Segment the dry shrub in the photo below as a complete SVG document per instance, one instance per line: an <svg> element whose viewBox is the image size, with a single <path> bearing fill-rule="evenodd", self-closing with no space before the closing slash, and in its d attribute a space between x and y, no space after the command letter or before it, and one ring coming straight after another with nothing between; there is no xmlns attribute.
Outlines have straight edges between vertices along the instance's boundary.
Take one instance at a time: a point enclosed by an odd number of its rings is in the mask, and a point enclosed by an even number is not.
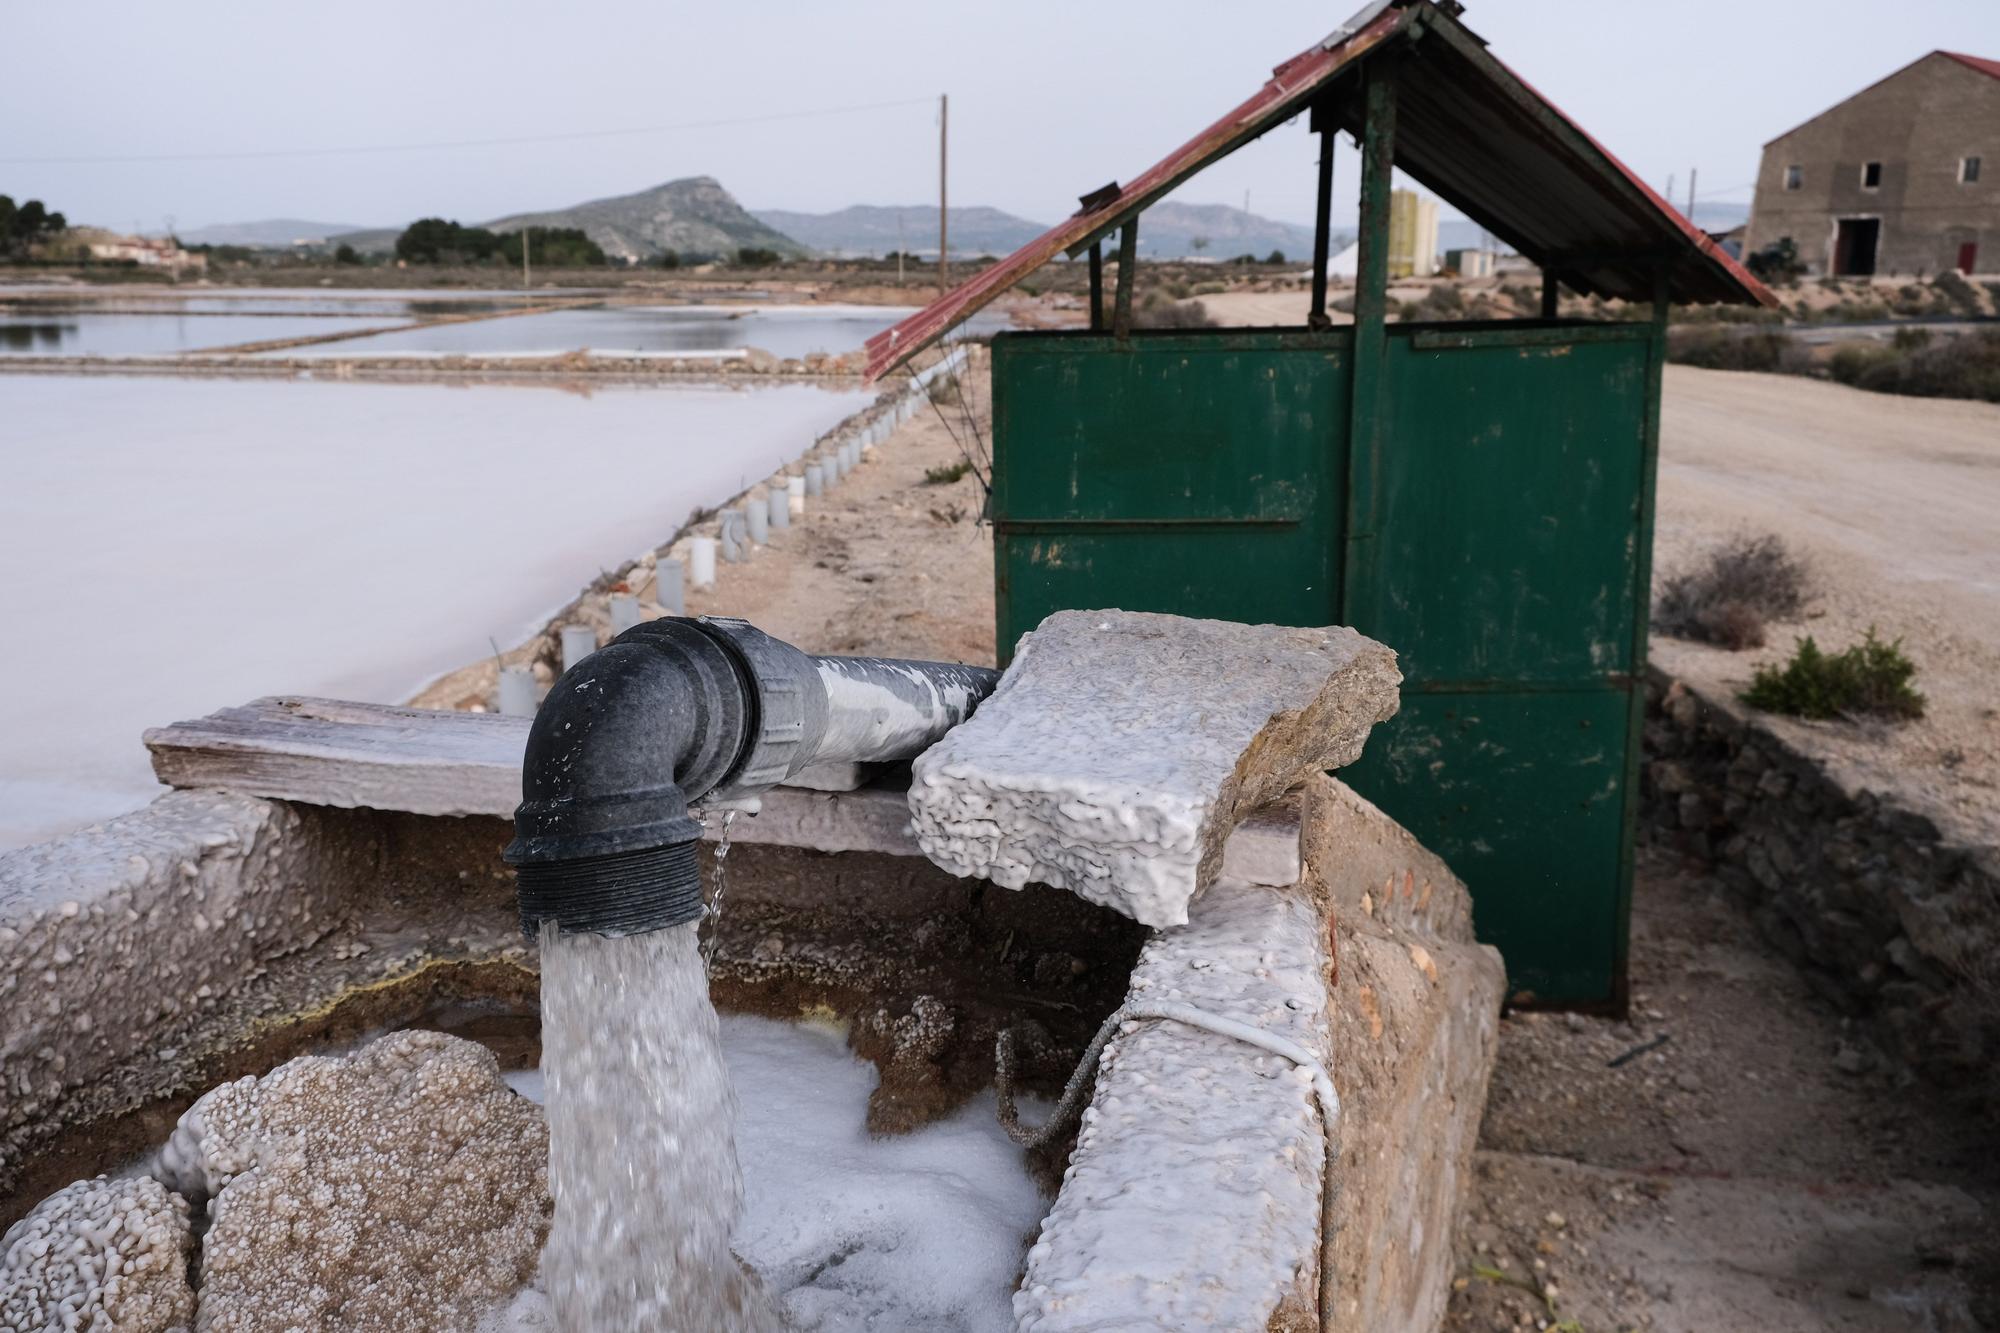
<svg viewBox="0 0 2000 1333"><path fill-rule="evenodd" d="M1778 329L1698 324L1675 328L1669 333L1667 359L1675 363L1713 369L1749 371L1792 371L1803 353L1788 333Z"/></svg>
<svg viewBox="0 0 2000 1333"><path fill-rule="evenodd" d="M1705 562L1665 579L1654 612L1654 625L1661 633L1738 650L1764 646L1767 620L1796 618L1802 608L1808 584L1806 567L1773 535L1736 537L1710 552Z"/></svg>

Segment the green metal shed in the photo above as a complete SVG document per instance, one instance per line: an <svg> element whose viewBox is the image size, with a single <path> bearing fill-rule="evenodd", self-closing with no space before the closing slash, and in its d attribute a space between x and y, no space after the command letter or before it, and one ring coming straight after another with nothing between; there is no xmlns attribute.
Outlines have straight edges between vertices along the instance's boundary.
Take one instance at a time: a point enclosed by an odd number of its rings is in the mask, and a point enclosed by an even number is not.
<svg viewBox="0 0 2000 1333"><path fill-rule="evenodd" d="M1342 776L1443 854L1473 890L1480 935L1503 950L1517 1003L1623 1009L1664 332L1670 302L1776 303L1755 279L1490 54L1449 2L1377 0L1325 41L1280 66L1255 96L1128 185L1086 195L1081 212L869 344L871 377L888 372L1045 262L1065 253L1091 260L1091 329L994 337L992 516L1001 656L1052 610L1108 606L1255 622L1351 625L1398 650L1406 680L1402 710ZM1129 327L1137 229L1143 209L1212 161L1304 112L1321 141L1312 313L1305 328L1145 331ZM1541 317L1484 323L1389 323L1386 235L1393 164L1537 263L1542 275ZM1360 260L1352 326L1333 327L1325 310L1332 139L1349 130L1362 147ZM1648 317L1628 323L1556 319L1557 286L1643 304ZM1118 287L1106 318L1101 243L1119 232Z"/></svg>

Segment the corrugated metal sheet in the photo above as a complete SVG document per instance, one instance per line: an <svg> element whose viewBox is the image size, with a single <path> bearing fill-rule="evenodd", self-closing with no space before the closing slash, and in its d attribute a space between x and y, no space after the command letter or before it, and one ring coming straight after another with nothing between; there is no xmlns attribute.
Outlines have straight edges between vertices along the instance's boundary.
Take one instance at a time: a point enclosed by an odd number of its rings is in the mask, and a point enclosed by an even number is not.
<svg viewBox="0 0 2000 1333"><path fill-rule="evenodd" d="M1578 291L1631 300L1651 300L1656 263L1673 262L1672 296L1680 301L1778 304L1773 296L1718 245L1485 49L1483 42L1428 0L1372 5L1326 41L1280 65L1257 93L1093 210L1073 216L867 344L869 379L878 377L930 344L1048 261L1109 232L1205 167L1324 98L1344 128L1358 129L1358 70L1365 57L1396 45L1408 51L1398 77L1396 165L1525 255L1556 268Z"/></svg>

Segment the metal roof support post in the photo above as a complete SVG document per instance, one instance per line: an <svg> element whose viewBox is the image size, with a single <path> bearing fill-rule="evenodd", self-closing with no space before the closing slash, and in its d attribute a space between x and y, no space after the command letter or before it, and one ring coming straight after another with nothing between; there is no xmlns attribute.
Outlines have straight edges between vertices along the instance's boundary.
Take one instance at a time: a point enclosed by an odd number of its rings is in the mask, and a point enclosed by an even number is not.
<svg viewBox="0 0 2000 1333"><path fill-rule="evenodd" d="M1320 153L1318 163L1311 307L1308 320L1308 328L1319 330L1331 326L1327 311L1328 266L1330 245L1330 216L1336 124L1329 108L1323 110L1324 103L1315 103L1312 118L1313 129L1320 135Z"/></svg>
<svg viewBox="0 0 2000 1333"><path fill-rule="evenodd" d="M1123 223L1120 232L1117 285L1115 293L1113 324L1113 335L1122 340L1130 335L1133 292L1136 279L1136 253L1138 218L1136 214Z"/></svg>
<svg viewBox="0 0 2000 1333"><path fill-rule="evenodd" d="M1542 274L1543 279L1540 312L1541 318L1552 320L1558 318L1559 308L1559 280L1554 268L1544 267Z"/></svg>
<svg viewBox="0 0 2000 1333"><path fill-rule="evenodd" d="M1090 246L1088 255L1089 265L1089 299L1090 329L1094 332L1101 332L1104 328L1103 256L1101 242L1093 242Z"/></svg>
<svg viewBox="0 0 2000 1333"><path fill-rule="evenodd" d="M1341 623L1349 625L1372 623L1376 609L1371 602L1381 584L1372 569L1381 452L1385 446L1385 387L1390 211L1396 128L1396 66L1390 58L1379 54L1364 66L1359 255L1355 289L1351 416L1345 474L1347 482L1345 542L1340 601Z"/></svg>

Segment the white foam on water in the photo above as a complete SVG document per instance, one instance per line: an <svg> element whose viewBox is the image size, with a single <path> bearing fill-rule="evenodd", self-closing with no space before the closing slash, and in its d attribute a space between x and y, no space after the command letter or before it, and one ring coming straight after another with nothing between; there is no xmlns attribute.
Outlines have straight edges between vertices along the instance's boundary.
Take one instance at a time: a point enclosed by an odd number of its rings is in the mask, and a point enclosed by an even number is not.
<svg viewBox="0 0 2000 1333"><path fill-rule="evenodd" d="M973 1333L1014 1329L1010 1300L1026 1249L1048 1205L1023 1169L1022 1155L994 1122L992 1095L982 1095L950 1117L907 1136L871 1137L865 1127L866 1102L877 1081L874 1067L854 1056L834 1028L726 1014L721 1019L722 1046L739 1107L735 1141L743 1178L744 1208L734 1238L735 1252L759 1271L796 1329L829 1331L961 1329ZM533 1289L490 1317L480 1333L543 1333L554 1328L545 1296ZM509 1085L539 1101L544 1089L539 1070L509 1074ZM1031 1119L1046 1114L1046 1106L1023 1099Z"/></svg>

